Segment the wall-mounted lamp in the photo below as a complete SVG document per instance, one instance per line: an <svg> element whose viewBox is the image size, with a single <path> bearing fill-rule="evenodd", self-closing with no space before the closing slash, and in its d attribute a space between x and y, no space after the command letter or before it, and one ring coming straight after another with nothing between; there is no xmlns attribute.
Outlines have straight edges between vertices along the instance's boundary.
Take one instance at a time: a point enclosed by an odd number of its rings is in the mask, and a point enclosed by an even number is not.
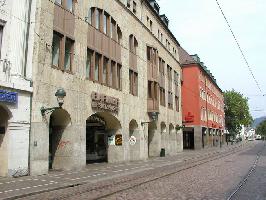
<svg viewBox="0 0 266 200"><path fill-rule="evenodd" d="M178 124L175 129L177 130L175 131L178 131L185 128L185 125L179 126Z"/></svg>
<svg viewBox="0 0 266 200"><path fill-rule="evenodd" d="M59 88L56 92L55 95L57 99L58 105L59 105L58 107L54 107L48 108L41 107L40 111L41 109L41 113L43 117L46 113L54 112L52 111L62 108L62 106L64 102L64 98L66 95L66 93L64 89L63 88Z"/></svg>
<svg viewBox="0 0 266 200"><path fill-rule="evenodd" d="M151 121L147 122L141 122L141 126L145 125L144 124L153 122L157 120L158 120L158 118L159 112L149 112L148 114L151 119Z"/></svg>

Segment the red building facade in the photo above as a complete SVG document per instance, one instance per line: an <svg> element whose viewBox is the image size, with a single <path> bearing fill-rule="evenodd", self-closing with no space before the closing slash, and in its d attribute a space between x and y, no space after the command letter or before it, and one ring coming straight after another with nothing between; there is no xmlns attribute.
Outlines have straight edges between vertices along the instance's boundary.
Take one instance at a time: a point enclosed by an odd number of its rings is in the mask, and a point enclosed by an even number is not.
<svg viewBox="0 0 266 200"><path fill-rule="evenodd" d="M206 147L217 146L221 145L224 141L224 102L223 93L217 84L215 79L211 72L206 68L197 55L190 56L182 47L179 48L180 62L183 69L182 96L182 116L185 127L183 130L183 144L184 148L193 149L198 149Z"/></svg>

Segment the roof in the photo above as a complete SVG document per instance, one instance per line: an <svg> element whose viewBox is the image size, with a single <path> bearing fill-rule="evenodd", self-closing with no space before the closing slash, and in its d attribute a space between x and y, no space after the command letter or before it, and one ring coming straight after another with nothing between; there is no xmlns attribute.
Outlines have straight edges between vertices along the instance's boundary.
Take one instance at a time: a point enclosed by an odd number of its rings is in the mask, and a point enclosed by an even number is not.
<svg viewBox="0 0 266 200"><path fill-rule="evenodd" d="M180 63L182 67L184 67L191 64L197 64L202 71L204 71L213 83L221 92L223 92L219 86L218 85L215 78L212 74L207 68L204 64L204 63L200 61L200 59L197 54L193 55L189 55L189 53L184 49L180 46L178 47L179 59Z"/></svg>
<svg viewBox="0 0 266 200"><path fill-rule="evenodd" d="M191 57L193 56L191 56L186 52L188 51L186 51L180 46L178 46L179 59L179 63L180 61L181 65L190 64L194 64L198 63Z"/></svg>

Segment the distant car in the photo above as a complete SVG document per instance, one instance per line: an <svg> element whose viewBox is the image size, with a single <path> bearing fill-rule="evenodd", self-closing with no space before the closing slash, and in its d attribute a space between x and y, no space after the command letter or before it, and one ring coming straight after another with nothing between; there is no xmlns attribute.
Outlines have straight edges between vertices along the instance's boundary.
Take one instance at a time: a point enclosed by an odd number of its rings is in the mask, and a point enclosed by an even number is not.
<svg viewBox="0 0 266 200"><path fill-rule="evenodd" d="M262 140L261 135L257 135L256 138L256 140L261 140L261 138Z"/></svg>

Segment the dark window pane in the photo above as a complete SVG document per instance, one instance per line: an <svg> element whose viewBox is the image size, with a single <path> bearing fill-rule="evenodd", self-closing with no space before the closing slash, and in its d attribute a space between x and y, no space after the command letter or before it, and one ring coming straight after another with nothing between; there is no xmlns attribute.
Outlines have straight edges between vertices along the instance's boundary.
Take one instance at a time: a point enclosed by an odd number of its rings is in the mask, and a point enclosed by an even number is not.
<svg viewBox="0 0 266 200"><path fill-rule="evenodd" d="M90 78L91 76L91 72L92 58L93 52L89 50L87 51L87 55L86 70L86 78Z"/></svg>
<svg viewBox="0 0 266 200"><path fill-rule="evenodd" d="M104 84L108 83L107 82L107 73L108 63L108 59L106 58L104 58L103 67L103 75L102 79Z"/></svg>
<svg viewBox="0 0 266 200"><path fill-rule="evenodd" d="M99 81L99 70L100 60L100 56L101 55L97 54L95 56L95 64L94 75L94 79L95 81Z"/></svg>
<svg viewBox="0 0 266 200"><path fill-rule="evenodd" d="M67 5L66 3L67 9L68 10L72 12L73 12L73 0L66 0Z"/></svg>
<svg viewBox="0 0 266 200"><path fill-rule="evenodd" d="M66 71L70 71L71 67L72 60L73 56L72 55L73 51L72 53L73 45L73 41L69 40L71 39L66 39L65 46L65 57L64 64L64 68Z"/></svg>
<svg viewBox="0 0 266 200"><path fill-rule="evenodd" d="M59 67L60 50L60 44L62 37L56 33L53 34L52 50L52 64L55 66Z"/></svg>

